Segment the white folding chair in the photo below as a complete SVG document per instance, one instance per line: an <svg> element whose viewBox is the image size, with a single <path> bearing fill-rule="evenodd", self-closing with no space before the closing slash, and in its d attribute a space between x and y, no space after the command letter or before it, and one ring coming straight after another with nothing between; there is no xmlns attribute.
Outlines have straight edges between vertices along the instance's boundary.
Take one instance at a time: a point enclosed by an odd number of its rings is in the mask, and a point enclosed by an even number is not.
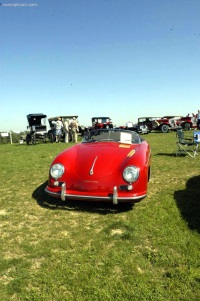
<svg viewBox="0 0 200 301"><path fill-rule="evenodd" d="M197 155L198 155L197 152L198 144L195 140L194 137L184 137L184 133L182 129L180 129L176 131L177 143L178 148L176 154L176 156L186 154L184 155L188 155L193 158Z"/></svg>

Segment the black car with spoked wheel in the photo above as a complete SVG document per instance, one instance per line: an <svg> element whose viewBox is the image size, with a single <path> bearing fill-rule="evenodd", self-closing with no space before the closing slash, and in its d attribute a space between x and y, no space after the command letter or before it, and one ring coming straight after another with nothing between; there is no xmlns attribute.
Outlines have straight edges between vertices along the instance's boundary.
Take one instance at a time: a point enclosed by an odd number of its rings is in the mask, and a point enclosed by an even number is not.
<svg viewBox="0 0 200 301"><path fill-rule="evenodd" d="M51 143L51 137L48 136L47 128L46 124L46 120L47 116L45 114L41 113L36 113L38 114L28 114L27 117L28 124L27 128L28 132L26 136L26 143L27 145L31 144L35 145L38 140L39 140L45 143L48 137Z"/></svg>

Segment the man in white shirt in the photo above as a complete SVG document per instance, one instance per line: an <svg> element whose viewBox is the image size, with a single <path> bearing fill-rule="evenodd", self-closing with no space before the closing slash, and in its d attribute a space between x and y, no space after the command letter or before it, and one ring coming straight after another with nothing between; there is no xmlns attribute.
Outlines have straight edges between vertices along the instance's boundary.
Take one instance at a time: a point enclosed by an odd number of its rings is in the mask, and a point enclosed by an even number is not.
<svg viewBox="0 0 200 301"><path fill-rule="evenodd" d="M58 121L54 121L51 123L54 123L55 127L56 142L60 142L60 137L62 136L62 132L63 124L60 117L56 120Z"/></svg>

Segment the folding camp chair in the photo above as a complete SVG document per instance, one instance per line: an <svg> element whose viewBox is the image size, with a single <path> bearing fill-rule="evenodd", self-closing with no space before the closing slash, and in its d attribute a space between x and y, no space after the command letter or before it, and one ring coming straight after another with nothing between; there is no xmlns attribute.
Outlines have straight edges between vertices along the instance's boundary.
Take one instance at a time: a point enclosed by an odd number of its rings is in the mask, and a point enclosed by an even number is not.
<svg viewBox="0 0 200 301"><path fill-rule="evenodd" d="M176 131L177 143L178 148L176 154L176 156L183 154L189 155L190 157L194 158L197 154L198 143L196 143L195 139L194 141L194 137L188 138L190 137L185 138L184 135L184 131L183 133L182 129L180 129Z"/></svg>

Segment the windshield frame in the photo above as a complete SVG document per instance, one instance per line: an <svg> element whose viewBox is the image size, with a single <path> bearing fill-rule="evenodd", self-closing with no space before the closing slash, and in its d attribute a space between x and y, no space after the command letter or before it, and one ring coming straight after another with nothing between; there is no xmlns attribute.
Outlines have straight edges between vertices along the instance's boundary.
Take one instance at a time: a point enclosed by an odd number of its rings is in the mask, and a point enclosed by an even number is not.
<svg viewBox="0 0 200 301"><path fill-rule="evenodd" d="M128 130L118 129L93 129L86 133L82 141L82 143L101 142L113 142L127 144L140 144L142 141L143 140L136 132Z"/></svg>

